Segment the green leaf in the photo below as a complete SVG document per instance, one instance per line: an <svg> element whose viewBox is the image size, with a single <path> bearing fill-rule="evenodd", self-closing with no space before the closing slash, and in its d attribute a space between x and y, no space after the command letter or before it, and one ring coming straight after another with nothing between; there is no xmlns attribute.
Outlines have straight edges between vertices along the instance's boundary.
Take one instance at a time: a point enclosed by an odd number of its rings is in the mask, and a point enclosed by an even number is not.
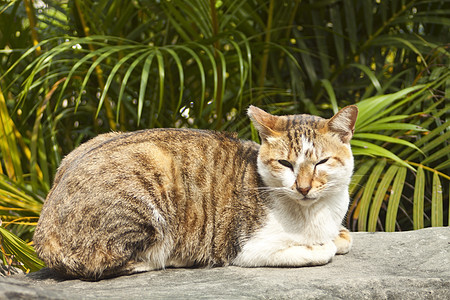
<svg viewBox="0 0 450 300"><path fill-rule="evenodd" d="M437 172L434 172L433 176L432 193L432 197L431 202L432 200L431 213L431 225L434 227L439 227L443 226L443 195L442 186Z"/></svg>
<svg viewBox="0 0 450 300"><path fill-rule="evenodd" d="M76 101L77 103L77 107L80 102L81 96L87 85L91 75L96 69L97 75L99 73L100 63L107 58L113 54L119 51L121 49L113 48L105 48L96 51L93 53L98 54L102 53L101 54L101 55L95 59L84 78L83 82L80 89L79 95ZM100 107L98 107L98 110L100 110ZM96 116L97 117L98 113Z"/></svg>
<svg viewBox="0 0 450 300"><path fill-rule="evenodd" d="M350 0L345 0L343 1L344 5L345 18L347 26L346 26L349 36L350 44L350 48L352 53L355 53L358 41L357 32L357 27L355 14L354 10L356 7L351 3L355 3Z"/></svg>
<svg viewBox="0 0 450 300"><path fill-rule="evenodd" d="M4 228L0 226L0 233L2 240L2 245L4 248L6 253L10 255L14 255L18 260L25 265L21 268L25 271L29 271L33 272L45 267L45 264L39 259L35 253L33 247L29 246L21 239Z"/></svg>
<svg viewBox="0 0 450 300"><path fill-rule="evenodd" d="M22 184L20 184L16 181L9 179L5 174L0 174L0 205L11 207L15 207L27 209L35 212L39 212L42 206L43 199L40 199L36 193L32 193L28 191L27 187Z"/></svg>
<svg viewBox="0 0 450 300"><path fill-rule="evenodd" d="M381 85L379 81L372 70L366 66L365 65L353 63L353 64L348 65L351 67L355 67L359 69L366 74L377 91L380 95L382 92L382 90Z"/></svg>
<svg viewBox="0 0 450 300"><path fill-rule="evenodd" d="M443 134L437 137L431 141L421 148L423 152L427 152L437 147L442 145L444 143L449 140L450 136L450 131L448 131ZM410 160L417 157L419 155L416 153L407 158Z"/></svg>
<svg viewBox="0 0 450 300"><path fill-rule="evenodd" d="M119 62L115 64L108 77L104 88L100 98L97 111L97 116L103 104L106 97L107 93L114 78L119 69L130 59L134 56L135 56L143 52L147 51L147 49L140 49L132 52L123 57ZM118 103L117 113L116 118L116 122L120 121L119 120L120 105L121 101L121 97L120 96ZM81 92L80 95L82 94Z"/></svg>
<svg viewBox="0 0 450 300"><path fill-rule="evenodd" d="M354 173L352 177L351 182L349 186L349 194L352 196L354 194L357 187L361 187L363 186L359 183L362 181L364 182L365 177L368 177L367 173L371 170L373 165L376 161L375 159L371 159L367 161L360 165L358 165L358 168Z"/></svg>
<svg viewBox="0 0 450 300"><path fill-rule="evenodd" d="M373 32L373 21L374 17L372 1L368 0L360 0L360 2L362 6L363 14L363 18L365 26L366 31L368 36L371 36Z"/></svg>
<svg viewBox="0 0 450 300"><path fill-rule="evenodd" d="M421 152L420 148L417 147L417 146L410 142L397 138L383 135L379 134L365 133L355 133L353 137L356 138L373 140L386 141L384 142L399 144L407 146Z"/></svg>
<svg viewBox="0 0 450 300"><path fill-rule="evenodd" d="M370 232L375 232L377 224L382 203L386 195L390 185L393 179L400 167L395 165L391 165L382 177L382 179L378 187L371 205L367 230Z"/></svg>
<svg viewBox="0 0 450 300"><path fill-rule="evenodd" d="M372 42L375 44L380 43L384 43L384 44L388 43L392 43L396 45L400 45L402 44L413 51L415 53L421 58L421 62L427 67L427 64L425 59L420 51L408 40L400 37L390 36L381 36L379 42L377 38Z"/></svg>
<svg viewBox="0 0 450 300"><path fill-rule="evenodd" d="M438 127L434 129L426 135L418 140L415 144L417 145L415 146L421 146L427 143L425 150L427 150L435 147L436 143L435 141L438 140L439 144L442 140L448 140L450 137L450 133L449 131L445 131L450 124L450 120L443 124Z"/></svg>
<svg viewBox="0 0 450 300"><path fill-rule="evenodd" d="M17 146L17 143L14 131L14 124L8 112L6 101L3 94L0 88L0 151L2 159L2 163L6 169L7 173L9 177L15 179L19 184L23 182L23 173L21 163L21 155ZM1 166L0 169L1 172Z"/></svg>
<svg viewBox="0 0 450 300"><path fill-rule="evenodd" d="M447 159L447 160L443 162L434 168L434 169L439 171L440 170L444 170L448 168L450 168L450 159Z"/></svg>
<svg viewBox="0 0 450 300"><path fill-rule="evenodd" d="M384 157L391 159L396 162L403 166L407 167L412 170L415 171L415 169L410 165L396 155L392 152L384 148L379 146L372 143L362 141L354 139L352 140L351 141L351 145L354 146L360 147L363 149L360 149L360 154L372 155ZM355 154L355 148L352 148Z"/></svg>
<svg viewBox="0 0 450 300"><path fill-rule="evenodd" d="M375 189L384 168L386 164L386 160L382 158L374 168L370 175L368 179L361 199L359 204L358 227L358 231L367 231L367 220L369 209Z"/></svg>
<svg viewBox="0 0 450 300"><path fill-rule="evenodd" d="M142 70L140 82L140 86L138 100L138 115L137 113L138 118L137 122L140 123L140 121L144 104L145 98L145 94L147 86L148 80L150 74L150 70L153 59L155 55L155 51L151 51L148 55L144 63Z"/></svg>
<svg viewBox="0 0 450 300"><path fill-rule="evenodd" d="M133 61L133 62L128 68L123 78L119 94L118 100L118 104L119 108L122 101L123 97L128 81L131 76L132 73L135 68L142 60L150 55L149 51L146 51L146 52L142 54L137 58ZM97 116L99 112L99 110L98 109L97 112ZM140 119L140 117L138 117L138 122ZM139 113L139 108L138 111Z"/></svg>
<svg viewBox="0 0 450 300"><path fill-rule="evenodd" d="M242 101L242 96L243 96L245 80L244 76L245 70L244 61L243 57L242 52L238 44L232 40L228 40L228 41L234 48L237 54L239 63L240 84L239 94L240 102Z"/></svg>
<svg viewBox="0 0 450 300"><path fill-rule="evenodd" d="M421 147L422 152L427 152L427 148L432 148L439 146L444 140L450 136L450 132L446 132L446 128L450 125L450 120L445 123L437 127L431 131L427 132L427 134L423 136L418 136L420 137L415 143L416 147ZM407 160L411 160L421 155L419 154L421 153L413 152L412 153L413 149L407 148L399 154L403 157L407 156ZM425 151L423 148L422 145L426 145ZM406 155L412 152L409 156Z"/></svg>
<svg viewBox="0 0 450 300"><path fill-rule="evenodd" d="M196 63L197 64L200 75L201 89L200 95L201 95L200 103L200 107L198 117L201 117L204 107L205 97L206 85L206 81L205 68L199 56L190 48L186 46L176 46L190 54ZM215 68L215 63L214 66Z"/></svg>
<svg viewBox="0 0 450 300"><path fill-rule="evenodd" d="M212 71L214 80L213 85L213 90L214 90L212 94L214 98L217 94L219 82L218 84L218 69L216 61L214 57L213 52L215 50L210 50L210 48L198 43L193 44L195 45L204 51L204 52L208 58L212 68L213 72ZM216 53L220 53L219 51Z"/></svg>
<svg viewBox="0 0 450 300"><path fill-rule="evenodd" d="M329 7L331 21L333 25L333 32L334 30L333 38L335 43L335 47L339 65L344 65L345 61L345 48L343 35L343 31L341 21L341 13L340 8L339 8L335 6L330 6L330 9Z"/></svg>
<svg viewBox="0 0 450 300"><path fill-rule="evenodd" d="M315 68L313 59L309 53L305 51L300 52L300 54L302 60L305 71L308 76L307 75L308 80L310 80L313 86L317 84L318 78ZM297 43L301 49L306 49L308 48L303 38L298 31L295 31L294 34L296 38Z"/></svg>
<svg viewBox="0 0 450 300"><path fill-rule="evenodd" d="M424 228L424 203L425 181L425 175L422 166L420 166L417 171L417 175L415 183L413 202L413 222L414 230Z"/></svg>
<svg viewBox="0 0 450 300"><path fill-rule="evenodd" d="M428 130L414 124L398 123L372 123L374 124L370 124L358 129L358 131L371 131L392 130L403 130L407 131L409 130L416 131L425 132Z"/></svg>
<svg viewBox="0 0 450 300"><path fill-rule="evenodd" d="M158 64L159 82L159 98L158 109L157 114L159 115L160 114L164 99L164 81L165 77L164 62L163 56L161 52L157 48L156 50L156 55ZM152 118L153 120L153 115Z"/></svg>
<svg viewBox="0 0 450 300"><path fill-rule="evenodd" d="M370 124L384 116L386 112L385 108L392 104L394 102L419 89L425 87L422 85L415 86L400 90L400 91L392 94L376 96L363 100L356 104L360 110L357 121L355 125L356 130Z"/></svg>
<svg viewBox="0 0 450 300"><path fill-rule="evenodd" d="M327 41L323 38L319 38L315 39L316 48L317 47L321 65L321 70L325 78L330 78L330 61L329 48L327 45ZM322 26L324 25L323 19L319 11L315 10L310 11L313 24L313 30L316 36L323 36L322 30Z"/></svg>
<svg viewBox="0 0 450 300"><path fill-rule="evenodd" d="M179 96L178 102L175 111L178 112L181 106L182 100L183 99L184 85L185 76L184 75L183 64L178 54L173 50L169 48L163 49L170 54L174 60L178 69L179 79L180 80L179 87L180 87Z"/></svg>
<svg viewBox="0 0 450 300"><path fill-rule="evenodd" d="M325 79L321 79L321 82L327 92L333 109L333 113L336 114L339 110L336 97L332 86L329 80Z"/></svg>
<svg viewBox="0 0 450 300"><path fill-rule="evenodd" d="M429 156L421 162L423 163L421 164L428 164L449 155L450 151L450 145L448 145Z"/></svg>
<svg viewBox="0 0 450 300"><path fill-rule="evenodd" d="M405 183L406 173L407 175L407 169L404 167L399 167L395 178L392 187L389 199L386 216L385 225L385 229L387 232L391 232L395 231L396 219L400 201Z"/></svg>
<svg viewBox="0 0 450 300"><path fill-rule="evenodd" d="M390 123L394 121L403 120L404 120L410 117L409 115L392 115L394 116L390 116L382 118L377 119L372 122L372 124L386 123Z"/></svg>

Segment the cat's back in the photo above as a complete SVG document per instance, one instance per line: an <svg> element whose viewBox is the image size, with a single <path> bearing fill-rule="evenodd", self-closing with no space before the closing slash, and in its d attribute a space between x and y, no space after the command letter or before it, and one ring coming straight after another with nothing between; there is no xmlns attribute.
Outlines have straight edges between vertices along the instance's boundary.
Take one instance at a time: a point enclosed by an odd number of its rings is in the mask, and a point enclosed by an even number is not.
<svg viewBox="0 0 450 300"><path fill-rule="evenodd" d="M111 168L117 167L114 165L121 162L128 163L134 159L142 160L145 156L162 159L166 156L171 156L171 158L196 158L205 159L208 155L217 156L221 153L229 153L230 155L244 144L254 150L259 148L259 144L239 140L235 133L220 132L205 130L181 129L150 129L126 133L114 132L100 135L82 144L66 156L61 163L55 178L55 185L66 172L73 174L73 172L83 172L80 167L84 167L101 170L99 166L103 163L112 163ZM165 163L167 161L159 160L158 165ZM127 171L125 168L120 171Z"/></svg>
<svg viewBox="0 0 450 300"><path fill-rule="evenodd" d="M48 265L57 269L69 268L81 276L96 270L85 271L91 267L82 263L88 262L93 265L102 265L104 261L128 261L158 241L169 241L174 257L182 256L177 249L190 249L198 256L181 259L204 263L221 263L236 244L226 238L231 234L216 225L240 222L236 213L229 207L239 207L239 201L248 201L249 215L257 214L260 209L255 209L254 196L244 196L248 187L260 184L256 169L256 163L259 146L252 142L239 140L235 134L200 130L176 129L155 129L127 133L111 133L99 136L78 147L63 160L55 178L54 184L44 204L34 237L37 252ZM221 244L217 251L224 251L223 257L206 254L216 251L211 240ZM235 232L236 236L247 235ZM162 236L174 236L168 239Z"/></svg>
<svg viewBox="0 0 450 300"><path fill-rule="evenodd" d="M243 161L256 160L259 145L252 142L239 140L236 134L204 130L180 129L153 129L126 133L111 133L100 135L81 145L64 158L56 174L53 187L48 196L43 211L44 215L46 206L67 202L72 205L76 202L87 201L94 196L96 186L105 194L119 190L128 190L138 179L144 184L150 185L149 179L161 180L156 185L168 187L181 178L197 174L196 179L191 181L193 185L204 183L208 174L213 175L218 172L225 176L235 174L239 166ZM91 193L90 197L81 194ZM222 173L226 171L231 174Z"/></svg>

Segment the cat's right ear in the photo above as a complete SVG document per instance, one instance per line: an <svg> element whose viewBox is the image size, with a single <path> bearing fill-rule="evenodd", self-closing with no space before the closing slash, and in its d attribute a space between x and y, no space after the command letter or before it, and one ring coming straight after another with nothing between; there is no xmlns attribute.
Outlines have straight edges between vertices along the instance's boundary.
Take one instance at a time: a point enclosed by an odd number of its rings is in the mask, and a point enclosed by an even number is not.
<svg viewBox="0 0 450 300"><path fill-rule="evenodd" d="M275 129L275 126L277 121L277 117L270 114L261 109L251 105L248 109L248 114L254 126L259 132L260 136L263 140L267 140L268 137L274 137L280 135Z"/></svg>
<svg viewBox="0 0 450 300"><path fill-rule="evenodd" d="M358 109L356 105L350 105L343 108L335 115L328 121L328 129L338 134L343 142L348 143L352 137L354 132L354 129L357 118L358 113Z"/></svg>

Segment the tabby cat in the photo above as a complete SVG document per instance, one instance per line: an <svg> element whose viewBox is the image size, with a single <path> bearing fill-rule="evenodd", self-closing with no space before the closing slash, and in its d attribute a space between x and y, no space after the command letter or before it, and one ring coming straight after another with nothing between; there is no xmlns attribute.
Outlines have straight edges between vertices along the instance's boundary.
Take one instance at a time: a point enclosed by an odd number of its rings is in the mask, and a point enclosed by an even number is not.
<svg viewBox="0 0 450 300"><path fill-rule="evenodd" d="M347 106L330 119L307 115L275 116L251 105L248 113L261 138L261 146L253 142L240 140L235 134L201 130L177 129L156 129L125 133L112 133L101 135L83 144L68 155L62 162L55 177L54 184L44 204L34 237L36 251L45 263L65 276L91 280L170 267L235 265L246 267L269 266L309 266L326 264L337 254L347 254L352 243L349 232L341 226L349 204L348 188L353 168L353 159L349 142L352 136L358 111L356 106Z"/></svg>

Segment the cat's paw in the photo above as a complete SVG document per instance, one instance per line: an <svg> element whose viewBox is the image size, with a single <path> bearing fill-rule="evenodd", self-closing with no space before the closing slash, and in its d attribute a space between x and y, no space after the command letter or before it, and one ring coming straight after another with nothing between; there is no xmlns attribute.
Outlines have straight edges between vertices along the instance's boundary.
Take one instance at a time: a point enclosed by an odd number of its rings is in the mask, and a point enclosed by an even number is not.
<svg viewBox="0 0 450 300"><path fill-rule="evenodd" d="M343 255L341 254L346 254L350 251L352 244L353 241L349 231L345 228L343 226L340 230L339 234L334 240L334 244L336 245L337 249L336 254Z"/></svg>
<svg viewBox="0 0 450 300"><path fill-rule="evenodd" d="M326 264L330 262L334 256L337 250L336 244L330 241L326 243L317 245L310 246L306 246L311 252L310 262L307 264L313 266L318 265L322 265Z"/></svg>

